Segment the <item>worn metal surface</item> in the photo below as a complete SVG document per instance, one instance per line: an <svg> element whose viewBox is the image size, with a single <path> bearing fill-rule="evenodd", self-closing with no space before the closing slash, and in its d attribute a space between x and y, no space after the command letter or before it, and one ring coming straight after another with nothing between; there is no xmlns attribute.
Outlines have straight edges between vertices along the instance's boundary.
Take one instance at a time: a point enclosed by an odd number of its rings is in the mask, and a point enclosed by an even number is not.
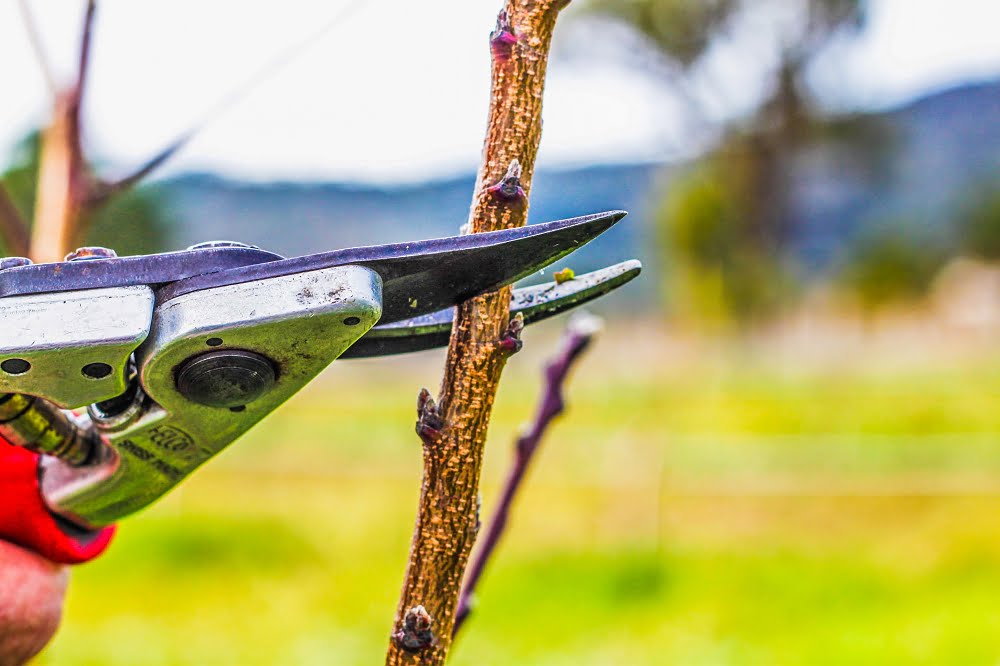
<svg viewBox="0 0 1000 666"><path fill-rule="evenodd" d="M280 255L254 248L240 247L213 247L201 249L158 254L44 264L35 264L6 268L0 272L0 298L19 295L141 285L160 285L202 274L282 259Z"/></svg>
<svg viewBox="0 0 1000 666"><path fill-rule="evenodd" d="M626 215L616 211L505 231L375 247L349 249L286 260L253 248L212 246L180 253L0 269L0 403L33 409L32 399L3 393L35 394L67 408L91 403L86 425L46 404L54 430L46 434L44 413L20 430L21 444L59 454L44 460L41 484L47 503L60 514L85 526L107 525L148 505L270 413L341 355L357 357L402 353L446 344L455 304L533 273L596 237ZM602 295L636 277L641 266L633 260L567 281L516 290L512 308L531 324Z"/></svg>
<svg viewBox="0 0 1000 666"><path fill-rule="evenodd" d="M120 395L126 388L125 370L130 355L147 336L151 324L154 302L153 292L147 285L19 296L0 299L0 393L19 393L42 397L64 408L76 408Z"/></svg>
<svg viewBox="0 0 1000 666"><path fill-rule="evenodd" d="M527 325L556 315L595 299L631 281L641 273L641 262L631 260L579 276L560 284L553 282L514 290L511 305L511 315L521 313ZM454 307L423 316L375 326L343 354L340 358L362 358L400 354L442 347L448 344L454 317Z"/></svg>
<svg viewBox="0 0 1000 666"><path fill-rule="evenodd" d="M73 465L57 457L43 456L40 463L39 482L42 496L49 509L83 528L95 527L82 519L60 512L59 499L90 492L113 479L117 473L121 461L116 450L101 440L95 449L88 463L81 466Z"/></svg>
<svg viewBox="0 0 1000 666"><path fill-rule="evenodd" d="M381 276L383 286L382 324L433 312L454 305L474 296L509 284L542 268L577 249L611 227L627 214L623 211L612 211L565 220L501 231L406 243L348 249L299 257L199 276L171 284L157 294L162 302L203 289L342 265L358 265L370 268Z"/></svg>
<svg viewBox="0 0 1000 666"><path fill-rule="evenodd" d="M128 421L112 421L109 428L97 420L95 424L116 452L94 470L68 470L55 462L43 477L43 492L51 508L74 521L94 526L107 525L151 503L288 399L375 324L380 315L381 281L376 272L359 266L341 266L248 283L234 284L182 295L157 307L149 339L135 352L141 384L149 399ZM188 360L215 350L246 350L266 357L274 364L276 379L270 391L243 407L212 407L188 400L177 388L175 370Z"/></svg>

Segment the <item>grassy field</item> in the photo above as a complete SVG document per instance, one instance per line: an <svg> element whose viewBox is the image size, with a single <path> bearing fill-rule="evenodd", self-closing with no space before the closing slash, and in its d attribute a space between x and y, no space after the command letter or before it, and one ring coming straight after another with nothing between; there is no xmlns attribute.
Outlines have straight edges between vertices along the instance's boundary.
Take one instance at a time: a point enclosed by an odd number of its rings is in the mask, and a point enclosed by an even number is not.
<svg viewBox="0 0 1000 666"><path fill-rule="evenodd" d="M944 344L935 332L864 341L850 336L742 346L698 345L671 340L655 328L611 321L609 333L582 362L570 389L570 412L551 432L514 514L513 526L484 582L477 608L455 648L453 664L997 664L1000 646L1000 347L987 340ZM412 432L414 398L420 385L437 385L441 356L432 354L390 362L342 362L156 507L128 521L108 555L75 571L64 627L40 664L372 664L382 659L404 566L418 489L421 450ZM512 439L531 411L538 389L538 361L554 348L558 324L527 335L526 350L512 360L497 407L485 473L484 497L487 514L506 466Z"/></svg>

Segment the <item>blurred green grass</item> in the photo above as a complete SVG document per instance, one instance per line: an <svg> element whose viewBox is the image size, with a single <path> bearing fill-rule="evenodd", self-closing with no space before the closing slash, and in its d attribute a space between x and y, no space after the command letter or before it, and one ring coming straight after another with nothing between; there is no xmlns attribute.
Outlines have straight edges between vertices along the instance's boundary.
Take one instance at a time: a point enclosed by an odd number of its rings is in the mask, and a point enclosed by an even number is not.
<svg viewBox="0 0 1000 666"><path fill-rule="evenodd" d="M1000 349L925 344L864 347L813 344L817 353L676 343L654 327L614 321L571 380L568 415L552 429L515 510L512 527L484 580L478 606L453 651L454 664L691 664L996 663L998 658L1000 563ZM421 450L412 432L415 391L438 382L442 356L429 354L394 361L341 362L157 506L126 522L108 555L75 571L63 627L40 664L364 664L381 662L403 572L418 493ZM538 364L555 347L558 323L527 334L526 350L511 360L495 413L484 475L485 513L490 512L518 425L530 416L539 388Z"/></svg>

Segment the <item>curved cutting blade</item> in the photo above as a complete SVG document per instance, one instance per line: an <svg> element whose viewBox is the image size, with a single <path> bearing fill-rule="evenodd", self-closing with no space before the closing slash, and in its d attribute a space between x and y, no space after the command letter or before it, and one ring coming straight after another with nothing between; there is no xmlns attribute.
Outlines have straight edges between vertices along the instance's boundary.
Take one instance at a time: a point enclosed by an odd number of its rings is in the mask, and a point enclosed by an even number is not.
<svg viewBox="0 0 1000 666"><path fill-rule="evenodd" d="M350 264L368 267L377 272L382 279L383 305L380 323L385 324L447 308L475 296L512 283L542 268L577 249L605 231L627 215L625 211L612 211L580 217L500 231L405 243L347 249L286 259L199 276L173 283L160 291L157 296L160 303L190 292Z"/></svg>
<svg viewBox="0 0 1000 666"><path fill-rule="evenodd" d="M576 277L561 284L553 282L515 290L510 308L512 314L522 313L526 325L535 323L569 310L599 297L631 281L641 273L641 263L635 259ZM363 358L392 355L443 347L448 344L454 317L454 307L421 316L376 326L343 353L340 358Z"/></svg>

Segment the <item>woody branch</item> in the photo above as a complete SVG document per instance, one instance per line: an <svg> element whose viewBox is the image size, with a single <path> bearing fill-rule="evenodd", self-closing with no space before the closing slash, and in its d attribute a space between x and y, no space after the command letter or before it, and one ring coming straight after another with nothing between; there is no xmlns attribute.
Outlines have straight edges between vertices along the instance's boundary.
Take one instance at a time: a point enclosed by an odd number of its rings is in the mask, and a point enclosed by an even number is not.
<svg viewBox="0 0 1000 666"><path fill-rule="evenodd" d="M436 401L423 389L419 400L417 429L423 443L423 475L418 511L404 582L385 663L389 664L444 664L450 645L463 576L478 529L478 492L483 453L495 394L507 357L519 348L520 320L509 318L510 287L465 302L457 308L439 396ZM468 226L471 234L523 226L526 221L531 183L541 132L541 106L547 60L556 19L569 0L507 0L489 40L492 54L492 85L487 134Z"/></svg>

